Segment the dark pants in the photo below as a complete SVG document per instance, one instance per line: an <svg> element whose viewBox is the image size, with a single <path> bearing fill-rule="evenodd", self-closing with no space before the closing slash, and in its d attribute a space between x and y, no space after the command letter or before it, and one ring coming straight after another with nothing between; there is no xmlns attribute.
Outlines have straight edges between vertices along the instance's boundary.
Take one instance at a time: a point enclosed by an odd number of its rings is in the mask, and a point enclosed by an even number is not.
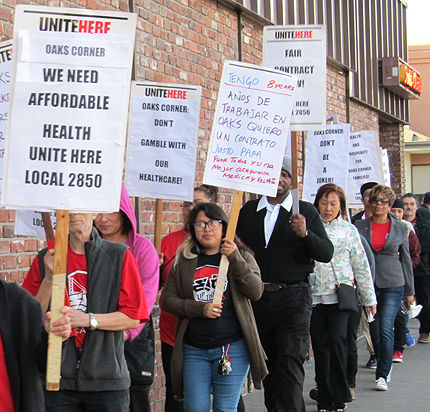
<svg viewBox="0 0 430 412"><path fill-rule="evenodd" d="M161 346L162 356L163 368L165 376L166 384L165 383L166 391L165 412L183 412L184 410L183 402L178 401L173 398L173 393L171 375L170 367L171 363L171 358L173 350L173 347L163 341Z"/></svg>
<svg viewBox="0 0 430 412"><path fill-rule="evenodd" d="M130 390L130 412L151 412L149 397L149 393L150 391L151 385L135 385L132 383Z"/></svg>
<svg viewBox="0 0 430 412"><path fill-rule="evenodd" d="M349 388L356 388L356 376L358 369L358 361L357 338L357 333L361 318L362 314L362 305L360 304L357 312L351 312L348 319L347 332L347 364L346 375Z"/></svg>
<svg viewBox="0 0 430 412"><path fill-rule="evenodd" d="M394 330L394 350L397 350L403 352L406 341L406 334L408 331L407 325L409 317L408 314L402 311L402 308L400 308L397 314L395 319Z"/></svg>
<svg viewBox="0 0 430 412"><path fill-rule="evenodd" d="M114 391L90 392L67 391L63 390L57 392L45 391L46 412L129 412L129 390L128 390Z"/></svg>
<svg viewBox="0 0 430 412"><path fill-rule="evenodd" d="M352 401L346 375L348 349L347 342L347 337L348 319L351 312L344 311L340 311L337 304L318 304L313 308L310 329L315 361L315 379L317 383L318 391L318 408L331 410L344 407L346 402Z"/></svg>
<svg viewBox="0 0 430 412"><path fill-rule="evenodd" d="M254 303L254 312L262 344L268 358L267 365L269 373L263 381L266 409L271 412L306 412L303 397L304 363L309 347L309 330L312 302L309 287L295 287L293 288L285 288L275 292L264 292L260 300Z"/></svg>
<svg viewBox="0 0 430 412"><path fill-rule="evenodd" d="M414 281L415 283L415 294L417 303L422 305L423 307L420 313L417 318L419 319L420 323L419 333L424 334L430 334L430 276L425 276L423 277L415 277Z"/></svg>

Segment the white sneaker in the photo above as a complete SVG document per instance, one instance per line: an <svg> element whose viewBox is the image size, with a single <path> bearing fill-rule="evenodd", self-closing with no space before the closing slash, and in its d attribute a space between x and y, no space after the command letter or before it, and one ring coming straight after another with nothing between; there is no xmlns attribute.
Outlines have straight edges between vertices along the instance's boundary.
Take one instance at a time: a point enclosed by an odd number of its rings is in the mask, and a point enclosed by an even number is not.
<svg viewBox="0 0 430 412"><path fill-rule="evenodd" d="M388 386L386 380L382 377L381 377L376 380L376 391L386 391L388 390Z"/></svg>

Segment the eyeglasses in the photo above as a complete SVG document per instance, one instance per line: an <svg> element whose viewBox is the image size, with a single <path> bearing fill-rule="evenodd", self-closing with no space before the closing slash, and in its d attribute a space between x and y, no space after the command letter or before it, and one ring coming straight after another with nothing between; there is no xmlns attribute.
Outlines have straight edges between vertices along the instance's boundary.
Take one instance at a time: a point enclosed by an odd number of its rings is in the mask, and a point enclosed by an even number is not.
<svg viewBox="0 0 430 412"><path fill-rule="evenodd" d="M389 201L391 201L387 198L372 198L370 201L371 204L376 204L380 203L385 205L389 204Z"/></svg>
<svg viewBox="0 0 430 412"><path fill-rule="evenodd" d="M194 228L196 232L199 232L204 231L207 226L209 230L215 230L219 227L222 222L222 220L211 220L207 222L202 221L198 221L193 224Z"/></svg>

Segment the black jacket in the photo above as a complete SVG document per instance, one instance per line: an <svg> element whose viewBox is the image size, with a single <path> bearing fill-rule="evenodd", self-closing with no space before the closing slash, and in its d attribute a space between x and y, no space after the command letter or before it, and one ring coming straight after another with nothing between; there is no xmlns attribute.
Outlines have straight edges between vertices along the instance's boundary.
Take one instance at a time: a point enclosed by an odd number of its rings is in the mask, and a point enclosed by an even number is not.
<svg viewBox="0 0 430 412"><path fill-rule="evenodd" d="M351 223L353 224L358 220L362 220L363 216L365 212L365 210L361 211L351 217Z"/></svg>
<svg viewBox="0 0 430 412"><path fill-rule="evenodd" d="M253 250L257 262L261 271L262 280L266 282L295 283L308 280L308 274L312 272L314 267L314 261L329 262L333 254L333 246L328 238L317 210L312 204L303 201L299 202L299 211L306 219L308 234L304 239L299 238L293 231L289 222L292 213L281 207L270 241L266 247L264 228L264 220L267 208L264 208L257 212L257 207L259 200L253 200L246 203L240 211L237 229L237 234L244 243Z"/></svg>
<svg viewBox="0 0 430 412"><path fill-rule="evenodd" d="M39 371L45 366L47 345L46 340L47 334L43 331L42 314L40 304L25 290L17 285L0 280L0 330L5 356L6 364L12 391L16 412L45 412L42 384Z"/></svg>
<svg viewBox="0 0 430 412"><path fill-rule="evenodd" d="M430 210L425 206L421 206L417 209L416 214L417 222L415 226L415 230L421 246L420 261L418 265L414 270L414 276L417 277L430 276Z"/></svg>

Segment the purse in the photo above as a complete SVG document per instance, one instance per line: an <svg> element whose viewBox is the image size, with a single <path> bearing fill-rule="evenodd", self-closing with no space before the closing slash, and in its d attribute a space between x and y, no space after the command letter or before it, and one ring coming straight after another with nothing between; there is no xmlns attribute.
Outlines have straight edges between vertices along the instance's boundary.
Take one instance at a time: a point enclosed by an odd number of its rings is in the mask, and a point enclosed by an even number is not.
<svg viewBox="0 0 430 412"><path fill-rule="evenodd" d="M131 380L133 385L152 385L154 378L155 350L154 343L154 329L152 319L151 317L150 319L137 337L133 341L124 341L124 353L129 371Z"/></svg>
<svg viewBox="0 0 430 412"><path fill-rule="evenodd" d="M336 281L336 291L338 298L338 306L339 310L344 311L353 311L357 312L358 308L357 295L354 287L350 285L344 283L340 283L337 277L335 272L333 263L330 261L332 268Z"/></svg>

